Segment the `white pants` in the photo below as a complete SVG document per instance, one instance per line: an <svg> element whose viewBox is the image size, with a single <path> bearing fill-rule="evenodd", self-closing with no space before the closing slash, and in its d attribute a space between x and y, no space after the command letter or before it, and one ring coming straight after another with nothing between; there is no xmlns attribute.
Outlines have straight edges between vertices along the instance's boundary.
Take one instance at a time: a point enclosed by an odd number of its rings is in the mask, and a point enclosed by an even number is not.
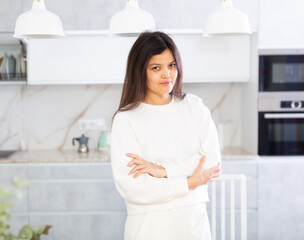
<svg viewBox="0 0 304 240"><path fill-rule="evenodd" d="M201 203L194 205L175 209L155 211L134 215L128 215L126 222L124 236L124 240L211 240L211 233L205 203Z"/></svg>

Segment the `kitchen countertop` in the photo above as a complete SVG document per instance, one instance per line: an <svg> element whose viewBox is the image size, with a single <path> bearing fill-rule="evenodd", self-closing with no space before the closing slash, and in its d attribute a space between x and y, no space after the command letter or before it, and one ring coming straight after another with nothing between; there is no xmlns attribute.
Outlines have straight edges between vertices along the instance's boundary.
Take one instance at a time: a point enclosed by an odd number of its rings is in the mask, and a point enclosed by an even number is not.
<svg viewBox="0 0 304 240"><path fill-rule="evenodd" d="M23 151L18 151L14 153L7 158L0 160L0 163L28 163L37 162L41 163L46 162L53 162L57 163L64 162L110 162L110 155L108 151L90 151L87 153L78 153L77 150L25 150Z"/></svg>
<svg viewBox="0 0 304 240"><path fill-rule="evenodd" d="M257 154L253 154L240 147L226 147L228 148L224 148L221 152L222 156L222 160L255 160L259 157L258 156Z"/></svg>
<svg viewBox="0 0 304 240"><path fill-rule="evenodd" d="M26 150L24 151L18 151L9 156L10 157L0 159L0 163L32 163L37 162L41 163L46 162L53 162L57 163L64 162L110 162L110 151L100 151L94 150L87 153L79 153L75 150ZM227 148L222 151L222 161L229 160L253 160L258 158L258 156L250 153L241 148L237 147L233 147L231 148Z"/></svg>

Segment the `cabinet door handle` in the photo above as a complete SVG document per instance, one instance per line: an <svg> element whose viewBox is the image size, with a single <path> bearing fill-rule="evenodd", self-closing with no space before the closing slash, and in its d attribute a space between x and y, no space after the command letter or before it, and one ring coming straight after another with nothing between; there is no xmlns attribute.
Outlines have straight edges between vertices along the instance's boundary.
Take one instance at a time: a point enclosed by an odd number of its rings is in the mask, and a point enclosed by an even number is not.
<svg viewBox="0 0 304 240"><path fill-rule="evenodd" d="M300 119L304 119L304 113L266 113L268 114L264 114L264 118L267 119L293 119L291 118Z"/></svg>

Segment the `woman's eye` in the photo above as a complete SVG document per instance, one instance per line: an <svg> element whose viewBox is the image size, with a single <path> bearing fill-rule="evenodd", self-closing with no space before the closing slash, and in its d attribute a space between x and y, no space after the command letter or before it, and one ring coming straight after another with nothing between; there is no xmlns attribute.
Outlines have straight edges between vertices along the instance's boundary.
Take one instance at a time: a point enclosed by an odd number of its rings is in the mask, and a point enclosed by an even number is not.
<svg viewBox="0 0 304 240"><path fill-rule="evenodd" d="M177 64L173 63L168 66L172 67L176 67L176 65Z"/></svg>
<svg viewBox="0 0 304 240"><path fill-rule="evenodd" d="M151 69L153 70L159 70L159 67L156 66Z"/></svg>

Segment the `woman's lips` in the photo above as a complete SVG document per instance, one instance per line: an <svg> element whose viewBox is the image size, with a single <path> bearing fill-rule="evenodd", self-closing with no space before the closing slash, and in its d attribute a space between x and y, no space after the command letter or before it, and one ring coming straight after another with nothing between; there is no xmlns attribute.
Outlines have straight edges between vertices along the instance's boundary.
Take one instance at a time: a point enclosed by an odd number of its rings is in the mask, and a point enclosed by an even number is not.
<svg viewBox="0 0 304 240"><path fill-rule="evenodd" d="M160 83L160 84L164 85L168 85L172 82L170 81L168 82Z"/></svg>

